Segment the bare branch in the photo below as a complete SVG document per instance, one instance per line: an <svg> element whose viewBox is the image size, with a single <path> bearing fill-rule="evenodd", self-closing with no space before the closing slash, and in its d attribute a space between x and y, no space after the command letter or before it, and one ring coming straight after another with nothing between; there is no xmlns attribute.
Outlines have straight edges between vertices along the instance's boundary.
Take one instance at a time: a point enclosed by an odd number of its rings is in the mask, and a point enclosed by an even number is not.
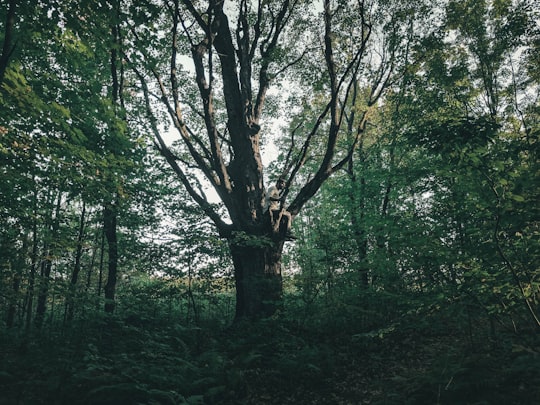
<svg viewBox="0 0 540 405"><path fill-rule="evenodd" d="M213 168L217 171L221 184L224 189L222 193L226 191L228 193L232 192L232 187L219 142L219 134L215 123L213 105L213 98L211 88L207 82L204 74L203 55L206 49L206 44L202 43L198 46L192 48L192 57L195 64L196 78L203 104L204 114L204 119L210 143L210 149L213 159ZM224 201L228 207L229 199L224 197Z"/></svg>
<svg viewBox="0 0 540 405"><path fill-rule="evenodd" d="M320 121L329 113L330 117L330 124L325 153L319 168L312 179L308 181L300 191L288 209L292 215L296 215L305 203L316 193L327 178L350 160L360 138L361 130L356 136L345 158L333 165L333 161L339 133L345 113L345 108L339 108L340 101L339 94L346 80L349 80L343 98L345 104L349 97L358 73L361 59L365 51L371 30L366 24L367 33L362 25L362 42L338 80L337 73L337 67L334 59L332 37L332 14L330 6L330 0L325 0L324 9L325 32L324 36L325 58L331 90L331 98L313 130L308 136L304 145L301 158L293 171L293 177L304 163L311 138L320 125ZM362 14L362 23L366 22Z"/></svg>
<svg viewBox="0 0 540 405"><path fill-rule="evenodd" d="M171 49L170 72L171 90L173 98L174 104L175 114L180 121L181 119L181 112L179 100L178 87L178 82L176 73L177 69L176 65L178 44L178 37L177 32L179 20L179 4L178 0L174 1L173 19L172 38Z"/></svg>
<svg viewBox="0 0 540 405"><path fill-rule="evenodd" d="M331 172L334 173L344 167L345 164L352 160L353 155L359 144L364 133L367 122L368 112L367 110L363 112L363 115L358 124L355 137L352 143L349 148L347 155L340 161L332 167Z"/></svg>
<svg viewBox="0 0 540 405"><path fill-rule="evenodd" d="M295 145L295 136L296 132L302 125L302 123L299 123L293 130L291 134L291 143L285 159L284 172L287 173L289 172L293 165L293 162L291 158Z"/></svg>
<svg viewBox="0 0 540 405"><path fill-rule="evenodd" d="M292 183L296 175L306 162L307 158L307 154L313 137L317 132L323 120L329 112L331 104L329 102L321 113L318 118L315 124L310 132L307 136L305 141L297 158L296 159L296 163L289 177L288 184Z"/></svg>
<svg viewBox="0 0 540 405"><path fill-rule="evenodd" d="M270 83L270 79L268 70L271 60L272 53L276 48L280 36L292 14L289 10L293 10L298 3L297 0L291 6L289 0L283 2L277 16L272 13L272 27L267 36L260 45L260 51L262 59L259 75L259 87L257 97L255 102L254 117L256 124L260 119L266 96ZM275 76L299 61L302 56L279 71ZM254 40L251 50L251 57L253 57L256 44ZM261 7L259 3L259 13L262 13Z"/></svg>
<svg viewBox="0 0 540 405"><path fill-rule="evenodd" d="M238 18L238 27L236 31L236 35L238 47L237 54L240 65L240 73L239 77L240 81L240 86L244 108L243 115L243 120L246 126L250 127L252 120L253 113L252 106L252 87L251 83L252 73L252 61L250 53L250 28L247 17L248 11L247 0L241 0Z"/></svg>
<svg viewBox="0 0 540 405"><path fill-rule="evenodd" d="M214 5L212 24L211 27L214 47L218 54L221 65L221 74L223 82L223 92L227 111L228 121L228 125L231 132L231 138L234 143L240 142L244 126L242 104L237 101L242 100L242 96L239 85L236 63L236 51L233 44L227 17L223 11L223 2L221 1Z"/></svg>
<svg viewBox="0 0 540 405"><path fill-rule="evenodd" d="M140 80L144 95L146 108L149 120L154 137L154 143L160 153L167 161L179 178L188 193L215 224L221 234L229 234L231 231L231 226L225 223L213 208L204 195L199 194L192 186L187 176L177 162L177 158L166 145L157 127L157 120L152 111L150 103L148 87L143 75L136 69L133 69Z"/></svg>
<svg viewBox="0 0 540 405"><path fill-rule="evenodd" d="M249 56L250 60L253 60L262 31L261 32L261 27L263 12L261 0L258 0L257 11L257 20L254 26L254 37L249 52Z"/></svg>
<svg viewBox="0 0 540 405"><path fill-rule="evenodd" d="M171 104L168 98L167 92L162 80L157 71L152 67L150 70L159 86L161 95L160 99L164 105L176 128L181 136L191 155L204 174L218 192L221 185L220 180L213 172L204 156L199 153L191 140L190 131L184 121L178 105L175 110ZM133 69L140 78L144 78L144 77L133 64L131 64ZM128 56L124 52L123 54L125 59L129 62L130 60ZM207 157L207 149L203 150ZM143 54L144 57L148 59L148 55ZM136 33L132 27L133 32L136 37ZM199 140L197 143L203 144Z"/></svg>
<svg viewBox="0 0 540 405"><path fill-rule="evenodd" d="M206 13L201 13L195 9L195 8L192 1L190 0L182 0L182 2L186 7L202 29L206 32L207 32L209 28L209 24L208 24L204 21L203 16Z"/></svg>
<svg viewBox="0 0 540 405"><path fill-rule="evenodd" d="M286 71L286 70L300 62L307 54L308 52L312 50L313 49L306 48L300 56L289 63L277 71L273 73L273 76L276 77L280 75Z"/></svg>

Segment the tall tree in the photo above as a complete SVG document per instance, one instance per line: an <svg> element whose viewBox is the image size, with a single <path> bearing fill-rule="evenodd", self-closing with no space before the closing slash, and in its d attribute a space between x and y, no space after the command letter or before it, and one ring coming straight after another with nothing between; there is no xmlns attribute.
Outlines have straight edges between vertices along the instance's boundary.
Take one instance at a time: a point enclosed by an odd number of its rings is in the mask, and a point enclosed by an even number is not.
<svg viewBox="0 0 540 405"><path fill-rule="evenodd" d="M105 312L114 312L115 304L115 293L117 280L118 266L118 248L117 225L119 197L117 195L116 190L112 190L109 197L104 201L103 220L104 231L108 246L108 271L107 282L104 289L105 295ZM119 65L119 54L122 44L119 32L118 21L121 1L117 0L112 3L111 12L112 17L110 25L111 27L110 67L111 77L111 101L114 114L113 121L113 125L110 126L109 130L114 132L119 131L120 126L115 124L114 120L120 120L122 107L120 101L122 96L123 86L123 79ZM113 133L111 137L116 137L121 134ZM115 185L114 179L111 179L110 185Z"/></svg>
<svg viewBox="0 0 540 405"><path fill-rule="evenodd" d="M282 203L294 218L333 173L346 165L358 143L361 129L347 142L340 143L345 116L352 107L350 101L354 84L361 79L369 89L368 107L372 108L391 78L398 64L400 40L382 41L382 57L369 60L366 56L371 50L370 40L375 29L382 35L385 24L398 32L399 3L383 4L376 1L342 2L325 1L317 4L297 0L271 1L239 1L234 3L212 0L205 2L173 1L147 2L146 7L132 3L126 23L134 44L134 51L124 54L141 82L158 149L179 177L188 192L218 228L220 235L228 240L235 271L236 289L236 318L253 317L272 314L278 306L282 291L281 278L281 260L285 237L284 233L275 231L264 211L265 175L261 154L264 114L271 83L282 84L281 89L310 95L304 101L320 106L312 122L303 122L300 147L292 135L289 143L291 152L283 170L288 187L297 179L303 182L289 204ZM169 145L160 133L153 96L163 106L181 141L175 146ZM324 146L320 158L310 174L304 174L304 165L312 153L310 146L315 139ZM202 177L212 186L223 205L224 212L212 205L197 182ZM193 67L191 71L182 69L181 61L189 54ZM365 125L367 114L359 114L354 127ZM163 63L163 55L155 50L168 49L168 63ZM296 71L299 76L284 78L284 72ZM191 85L194 81L197 85L195 94Z"/></svg>

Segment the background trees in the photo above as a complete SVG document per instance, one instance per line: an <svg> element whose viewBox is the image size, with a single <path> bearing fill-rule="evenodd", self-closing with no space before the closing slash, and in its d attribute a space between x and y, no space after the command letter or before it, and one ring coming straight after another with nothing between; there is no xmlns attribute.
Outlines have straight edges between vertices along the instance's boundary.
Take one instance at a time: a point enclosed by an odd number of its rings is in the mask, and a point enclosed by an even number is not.
<svg viewBox="0 0 540 405"><path fill-rule="evenodd" d="M538 100L530 95L538 93L537 83L516 85L516 72L526 72L527 58L521 51L513 52L508 44L526 43L528 34L534 30L523 13L528 6L524 3L486 8L466 18L457 11L464 7L473 12L468 3L453 2L448 5L447 16L442 25L411 50L407 74L385 101L386 106L372 122L374 127L367 132L353 162L315 204L310 212L306 237L312 238L316 252L298 245L303 278L312 273L314 262L330 263L332 273L319 275L321 283L332 277L336 270L360 274L357 283L387 290L442 291L445 296L484 309L488 315L512 328L518 311L523 320L528 316L531 327L537 327L537 308L535 293L536 268L523 263L517 269L507 253L519 262L533 252L520 250L523 229L529 229L531 217L519 208L528 205L527 189L536 196L535 164L527 163L532 153L530 133L526 123L532 116L520 118L518 111L529 110ZM505 30L504 39L487 38L498 30ZM512 311L507 301L511 295L514 306ZM449 31L457 35L451 39L445 35ZM518 172L527 171L527 181ZM475 18L484 23L472 25ZM335 204L337 195L341 204Z"/></svg>

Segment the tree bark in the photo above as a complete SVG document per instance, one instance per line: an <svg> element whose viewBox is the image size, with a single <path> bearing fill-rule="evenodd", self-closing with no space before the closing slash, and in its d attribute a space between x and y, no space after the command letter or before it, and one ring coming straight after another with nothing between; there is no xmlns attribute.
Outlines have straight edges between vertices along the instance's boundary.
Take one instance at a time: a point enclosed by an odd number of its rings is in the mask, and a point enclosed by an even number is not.
<svg viewBox="0 0 540 405"><path fill-rule="evenodd" d="M37 220L38 216L37 205L37 188L33 195L33 209L32 232L32 248L30 272L28 279L28 286L25 299L25 304L26 316L25 327L27 331L30 329L32 318L33 303L36 273L38 257L38 247L39 249L38 241Z"/></svg>
<svg viewBox="0 0 540 405"><path fill-rule="evenodd" d="M104 310L108 313L113 313L115 309L115 295L117 278L118 262L117 231L117 215L114 207L107 206L104 210L103 218L104 230L108 246L108 272L107 281L104 288L105 300Z"/></svg>
<svg viewBox="0 0 540 405"><path fill-rule="evenodd" d="M115 309L115 294L117 278L118 263L117 224L117 209L120 199L119 195L115 200L116 189L112 194L110 202L105 204L103 221L104 227L104 231L108 245L108 273L107 282L104 288L105 298L105 303L104 310L108 313L113 313ZM115 23L111 25L111 33L113 45L110 50L110 63L112 83L111 94L113 106L115 110L115 120L121 120L118 116L121 109L122 91L122 80L121 69L119 72L119 56L118 49L122 48L119 26ZM116 0L113 4L113 9L111 10L115 17L119 17L120 7L120 1Z"/></svg>
<svg viewBox="0 0 540 405"><path fill-rule="evenodd" d="M16 313L17 303L17 297L19 293L21 280L21 275L17 272L20 270L16 269L16 273L13 275L12 290L13 297L10 300L9 306L6 319L6 327L9 328L13 327Z"/></svg>
<svg viewBox="0 0 540 405"><path fill-rule="evenodd" d="M81 261L83 249L83 241L84 237L85 223L86 205L84 201L83 201L78 233L76 251L74 265L67 299L66 304L66 313L67 321L72 321L74 314L74 306L76 291L76 287L78 279L79 274L81 269Z"/></svg>
<svg viewBox="0 0 540 405"><path fill-rule="evenodd" d="M281 307L282 297L282 285L281 262L284 240L279 240L270 242L265 239L260 239L266 246L254 246L257 240L255 236L251 244L243 238L242 242L230 240L229 245L234 267L236 290L236 310L235 321L271 316Z"/></svg>
<svg viewBox="0 0 540 405"><path fill-rule="evenodd" d="M5 29L4 32L4 39L3 43L2 52L0 56L0 88L3 81L5 72L9 63L9 60L14 49L14 47L12 44L13 38L13 34L15 22L16 0L9 0L8 12L7 12Z"/></svg>
<svg viewBox="0 0 540 405"><path fill-rule="evenodd" d="M10 300L6 320L6 324L7 328L13 327L17 310L18 300L20 292L20 288L22 277L23 270L26 265L26 261L28 246L28 235L24 234L23 237L23 245L19 255L17 257L12 266L13 275L12 288L12 296Z"/></svg>
<svg viewBox="0 0 540 405"><path fill-rule="evenodd" d="M50 237L51 243L46 242L44 246L44 257L41 263L40 281L37 300L35 324L38 329L43 325L44 318L46 310L50 281L50 275L52 268L52 257L55 252L55 248L54 244L57 239L60 222L60 211L62 199L62 191L58 195L56 207L52 224Z"/></svg>
<svg viewBox="0 0 540 405"><path fill-rule="evenodd" d="M369 286L369 267L367 261L368 246L367 233L365 221L365 212L366 208L365 203L366 181L363 175L358 180L354 167L354 161L351 159L349 163L349 168L348 173L351 185L349 193L350 205L350 218L355 242L358 253L358 271L361 285L365 287ZM360 160L363 166L364 158L362 148L360 146Z"/></svg>
<svg viewBox="0 0 540 405"><path fill-rule="evenodd" d="M101 292L103 284L103 276L104 264L105 242L105 233L104 228L101 233L100 251L99 270L98 275L97 290L96 294L98 298L101 296ZM98 301L98 307L99 305L99 299Z"/></svg>

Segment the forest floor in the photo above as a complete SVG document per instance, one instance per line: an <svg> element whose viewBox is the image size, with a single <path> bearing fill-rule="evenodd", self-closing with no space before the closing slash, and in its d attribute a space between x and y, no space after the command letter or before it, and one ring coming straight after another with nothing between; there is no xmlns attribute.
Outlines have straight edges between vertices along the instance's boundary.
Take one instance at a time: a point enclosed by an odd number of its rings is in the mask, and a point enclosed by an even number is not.
<svg viewBox="0 0 540 405"><path fill-rule="evenodd" d="M69 404L107 405L126 404L429 404L540 404L540 341L534 333L481 335L477 326L473 335L434 318L418 322L405 322L356 334L354 324L314 323L303 324L290 320L276 319L224 328L212 326L187 326L164 320L118 319L90 320L67 329L44 329L40 334L24 335L14 331L2 331L0 337L0 405Z"/></svg>

